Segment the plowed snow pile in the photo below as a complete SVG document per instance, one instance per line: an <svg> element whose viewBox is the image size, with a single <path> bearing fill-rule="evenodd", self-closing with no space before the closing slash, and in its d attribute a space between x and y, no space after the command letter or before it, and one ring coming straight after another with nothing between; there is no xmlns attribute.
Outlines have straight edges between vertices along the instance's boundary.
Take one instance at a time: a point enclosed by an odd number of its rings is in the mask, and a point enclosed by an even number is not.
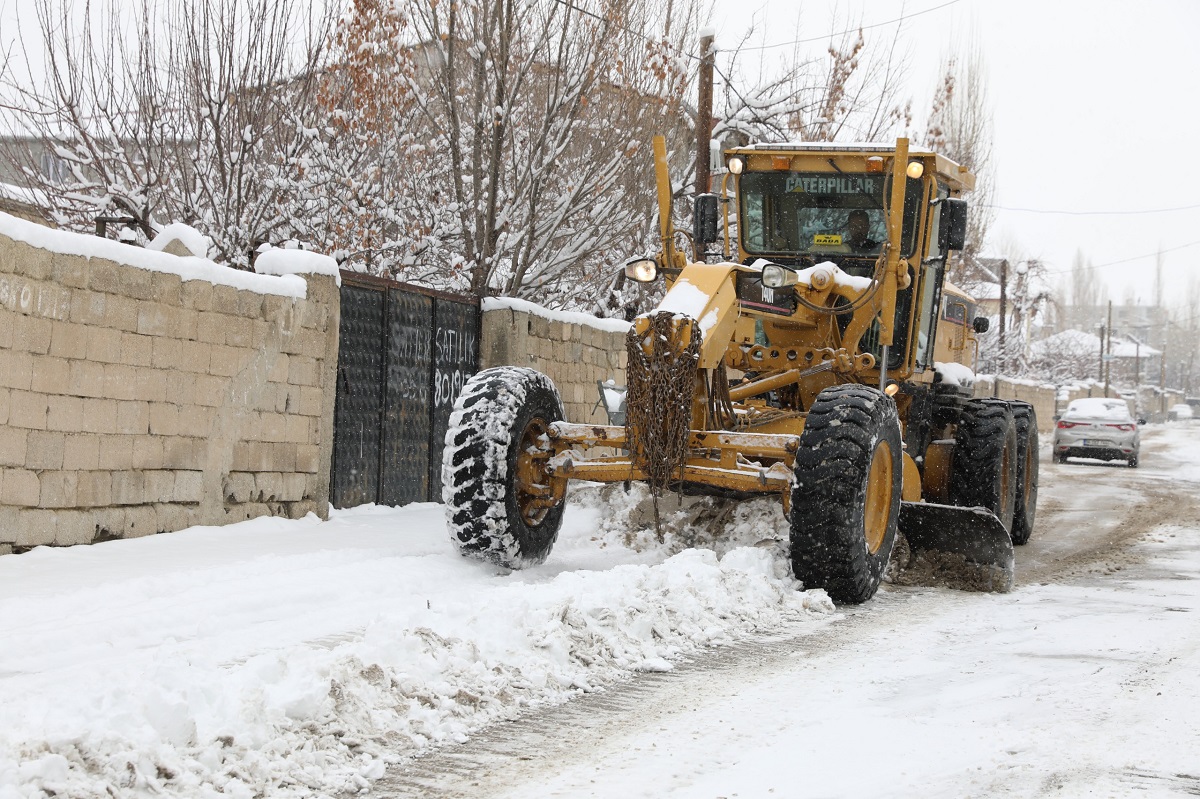
<svg viewBox="0 0 1200 799"><path fill-rule="evenodd" d="M584 488L572 502L558 546L545 565L512 575L458 556L447 539L440 505L417 505L398 510L368 507L334 514L330 522L267 519L75 549L41 549L0 561L0 798L59 796L326 796L368 787L389 762L434 743L462 739L486 723L611 683L639 670L663 670L692 651L789 618L824 623L833 609L823 592L798 592L777 552L773 503L744 503L736 511L702 503L678 509L664 503L664 541L637 521L644 494ZM687 549L722 512L728 540L719 552Z"/></svg>

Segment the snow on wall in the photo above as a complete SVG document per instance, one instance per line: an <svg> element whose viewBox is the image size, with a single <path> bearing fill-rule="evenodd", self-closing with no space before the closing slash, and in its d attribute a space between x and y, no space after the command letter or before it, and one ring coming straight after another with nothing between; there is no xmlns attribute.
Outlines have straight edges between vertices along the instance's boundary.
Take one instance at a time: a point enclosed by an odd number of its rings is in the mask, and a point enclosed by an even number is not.
<svg viewBox="0 0 1200 799"><path fill-rule="evenodd" d="M0 238L21 242L45 251L57 254L80 256L86 259L106 259L121 265L149 271L175 275L185 281L200 280L219 285L266 294L303 298L306 286L305 281L294 275L261 275L220 265L203 258L181 257L141 248L102 238L53 229L0 212Z"/></svg>
<svg viewBox="0 0 1200 799"><path fill-rule="evenodd" d="M150 251L89 236L48 229L0 213L0 550L47 544L66 545L180 529L197 524L218 524L268 514L296 516L327 512L338 323L338 290L333 277L295 263L290 270L317 274L260 275L231 269L203 259Z"/></svg>
<svg viewBox="0 0 1200 799"><path fill-rule="evenodd" d="M483 299L480 368L505 365L527 366L547 374L560 391L568 421L608 425L609 417L603 405L598 406L600 395L598 381L610 381L620 386L626 385L625 335L631 324L619 320L601 319L580 313L550 310L526 301L510 299Z"/></svg>
<svg viewBox="0 0 1200 799"><path fill-rule="evenodd" d="M1025 401L1034 407L1040 434L1048 434L1054 430L1054 417L1058 412L1058 389L1052 385L989 375L976 375L974 386L974 397L997 397L1001 399Z"/></svg>
<svg viewBox="0 0 1200 799"><path fill-rule="evenodd" d="M495 310L510 309L551 321L557 321L603 331L619 333L623 336L631 327L631 323L619 320L599 318L584 313L549 309L528 301L512 298L484 298L481 302L481 307L484 312Z"/></svg>

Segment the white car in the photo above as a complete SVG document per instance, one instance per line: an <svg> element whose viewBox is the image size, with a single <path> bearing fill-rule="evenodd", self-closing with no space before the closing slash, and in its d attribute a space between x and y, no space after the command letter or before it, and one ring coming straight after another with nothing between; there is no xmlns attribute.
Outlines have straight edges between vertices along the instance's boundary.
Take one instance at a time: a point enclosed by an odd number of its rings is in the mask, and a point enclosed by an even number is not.
<svg viewBox="0 0 1200 799"><path fill-rule="evenodd" d="M1071 402L1066 411L1057 422L1054 434L1052 453L1055 461L1062 463L1069 457L1083 457L1110 460L1126 460L1130 467L1137 467L1140 448L1140 421L1132 418L1126 400L1110 398L1081 398Z"/></svg>
<svg viewBox="0 0 1200 799"><path fill-rule="evenodd" d="M1191 420L1194 415L1193 410L1190 405L1183 403L1177 403L1168 410L1168 419L1172 421L1182 421Z"/></svg>

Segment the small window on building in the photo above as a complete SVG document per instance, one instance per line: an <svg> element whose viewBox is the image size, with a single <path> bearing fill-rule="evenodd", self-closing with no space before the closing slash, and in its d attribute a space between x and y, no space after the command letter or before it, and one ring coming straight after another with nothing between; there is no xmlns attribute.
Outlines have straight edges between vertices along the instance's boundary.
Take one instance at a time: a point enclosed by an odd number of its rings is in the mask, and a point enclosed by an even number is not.
<svg viewBox="0 0 1200 799"><path fill-rule="evenodd" d="M42 174L47 181L56 184L61 184L66 182L70 174L70 170L66 161L53 153L47 152L43 152L40 159L41 163L41 170Z"/></svg>

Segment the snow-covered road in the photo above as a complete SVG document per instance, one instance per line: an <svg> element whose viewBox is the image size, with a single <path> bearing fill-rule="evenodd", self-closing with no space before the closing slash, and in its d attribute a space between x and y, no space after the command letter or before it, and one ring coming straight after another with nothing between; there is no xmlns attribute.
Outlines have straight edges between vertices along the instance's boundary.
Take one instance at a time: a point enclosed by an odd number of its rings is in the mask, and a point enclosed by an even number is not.
<svg viewBox="0 0 1200 799"><path fill-rule="evenodd" d="M1200 632L1200 431L1200 426L1148 429L1141 469L1043 462L1042 510L1032 543L1018 551L1018 590L1005 596L887 586L863 608L834 611L821 592L797 592L779 555L777 509L755 503L718 518L727 533L716 552L688 547L705 533L682 522L664 544L626 520L634 499L591 489L577 493L556 549L543 567L509 575L457 557L446 538L439 505L355 509L324 522L263 519L228 527L0 558L0 796L333 796L369 787L379 795L514 796L812 796L1171 795L1200 792L1200 678L1196 669Z"/></svg>

